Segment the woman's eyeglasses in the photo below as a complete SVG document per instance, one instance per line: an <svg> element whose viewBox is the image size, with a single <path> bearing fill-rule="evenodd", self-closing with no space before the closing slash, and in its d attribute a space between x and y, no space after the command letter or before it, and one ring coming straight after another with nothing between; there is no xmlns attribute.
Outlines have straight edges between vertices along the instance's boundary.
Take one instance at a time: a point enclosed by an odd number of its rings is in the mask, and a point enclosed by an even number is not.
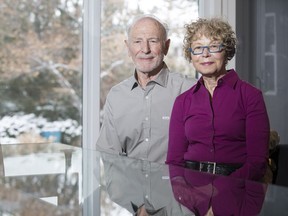
<svg viewBox="0 0 288 216"><path fill-rule="evenodd" d="M189 48L188 50L194 55L199 55L203 53L205 48L207 48L208 52L211 53L217 53L222 51L224 47L224 45L223 44L219 44L217 45L201 46L197 46L193 48Z"/></svg>

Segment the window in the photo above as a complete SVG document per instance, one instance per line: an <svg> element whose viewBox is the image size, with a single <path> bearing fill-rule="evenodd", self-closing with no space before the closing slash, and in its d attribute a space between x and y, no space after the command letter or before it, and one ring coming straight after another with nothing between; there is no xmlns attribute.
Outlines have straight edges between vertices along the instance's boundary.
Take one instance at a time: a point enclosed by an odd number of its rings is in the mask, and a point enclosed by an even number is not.
<svg viewBox="0 0 288 216"><path fill-rule="evenodd" d="M265 94L270 95L277 95L277 52L276 48L277 40L276 42L277 37L276 32L276 24L275 13L266 13L265 16L265 41L264 45L265 47L264 60L265 64L263 70L265 72L263 75L263 90Z"/></svg>
<svg viewBox="0 0 288 216"><path fill-rule="evenodd" d="M157 1L137 0L139 1L119 0L107 0L102 1L101 28L101 100L100 104L102 109L108 92L112 86L133 74L134 67L132 62L129 58L127 52L124 42L126 35L126 27L136 15L145 14L152 14L168 24L169 28L169 36L171 40L170 48L165 60L170 70L180 72L191 76L195 76L195 72L193 69L184 58L182 51L183 42L184 24L198 18L198 1L182 0L164 1L166 0Z"/></svg>
<svg viewBox="0 0 288 216"><path fill-rule="evenodd" d="M0 76L0 144L19 143L59 142L79 147L82 130L81 122L82 92L82 31L83 19L82 14L83 4L82 0L50 1L34 1L13 0L9 1L1 1L0 6L1 27L0 36L0 59L1 63Z"/></svg>
<svg viewBox="0 0 288 216"><path fill-rule="evenodd" d="M58 142L81 147L82 123L87 123L82 117L97 110L83 110L86 98L81 99L83 95L91 94L91 86L97 90L97 79L93 76L98 76L95 70L99 65L94 65L90 62L99 63L101 72L100 110L104 106L106 95L112 86L131 75L133 68L132 62L129 58L124 43L126 25L136 15L145 13L154 14L168 24L170 29L171 46L166 61L171 70L194 76L194 71L182 55L182 47L184 24L198 17L198 1L181 0L173 1L147 1L109 0L92 2L80 0L52 1L20 1L13 0L0 2L1 17L0 46L1 44L0 55L1 66L0 73L0 140L0 144L36 142ZM99 56L97 42L97 20L101 18L101 56ZM97 93L89 96L90 100L98 100ZM83 13L85 3L91 7L86 8L86 13ZM82 31L86 17L86 32ZM85 125L86 129L94 127L97 132L97 126L89 126ZM82 74L82 67L86 70L87 74ZM89 87L88 79L94 81ZM96 114L95 121L99 121ZM88 47L85 51L82 46ZM96 101L92 106L98 105ZM100 13L94 13L99 9ZM83 37L89 41L83 41ZM82 57L82 51L86 58Z"/></svg>

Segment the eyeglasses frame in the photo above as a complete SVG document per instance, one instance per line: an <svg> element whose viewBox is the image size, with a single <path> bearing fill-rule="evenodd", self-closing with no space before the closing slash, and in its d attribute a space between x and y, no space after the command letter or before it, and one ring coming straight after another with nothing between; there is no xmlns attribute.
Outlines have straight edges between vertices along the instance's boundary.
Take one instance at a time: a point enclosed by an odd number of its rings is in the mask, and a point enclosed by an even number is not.
<svg viewBox="0 0 288 216"><path fill-rule="evenodd" d="M199 46L202 48L202 52L201 53L197 53L195 54L192 48L190 48L192 47L188 48L188 51L192 53L193 55L199 55L203 54L205 48L207 48L208 52L211 53L218 53L222 52L222 51L224 47L225 46L221 43L220 45L219 43L218 50L216 51L212 51L210 50L210 46Z"/></svg>

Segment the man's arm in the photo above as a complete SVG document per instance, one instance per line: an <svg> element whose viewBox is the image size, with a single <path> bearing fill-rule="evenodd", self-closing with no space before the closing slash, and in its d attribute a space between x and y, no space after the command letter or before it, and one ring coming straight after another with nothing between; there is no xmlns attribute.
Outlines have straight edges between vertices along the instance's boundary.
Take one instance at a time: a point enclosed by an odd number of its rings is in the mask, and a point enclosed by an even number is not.
<svg viewBox="0 0 288 216"><path fill-rule="evenodd" d="M108 94L106 102L104 106L104 118L99 137L96 143L96 149L100 151L104 151L109 153L113 153L117 154L122 153L121 144L118 137L117 132L117 130L115 126L113 115L113 108L111 104L109 95Z"/></svg>

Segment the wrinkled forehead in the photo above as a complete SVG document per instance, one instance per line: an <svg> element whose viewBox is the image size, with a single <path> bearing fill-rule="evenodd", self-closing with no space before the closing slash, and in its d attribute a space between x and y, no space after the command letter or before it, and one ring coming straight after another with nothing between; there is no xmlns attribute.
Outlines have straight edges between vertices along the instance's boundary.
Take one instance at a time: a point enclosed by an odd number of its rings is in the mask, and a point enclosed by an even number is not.
<svg viewBox="0 0 288 216"><path fill-rule="evenodd" d="M138 34L143 33L149 33L153 34L161 39L166 39L166 31L162 24L160 23L156 20L150 17L146 17L136 21L132 24L128 30L128 37L135 36Z"/></svg>

